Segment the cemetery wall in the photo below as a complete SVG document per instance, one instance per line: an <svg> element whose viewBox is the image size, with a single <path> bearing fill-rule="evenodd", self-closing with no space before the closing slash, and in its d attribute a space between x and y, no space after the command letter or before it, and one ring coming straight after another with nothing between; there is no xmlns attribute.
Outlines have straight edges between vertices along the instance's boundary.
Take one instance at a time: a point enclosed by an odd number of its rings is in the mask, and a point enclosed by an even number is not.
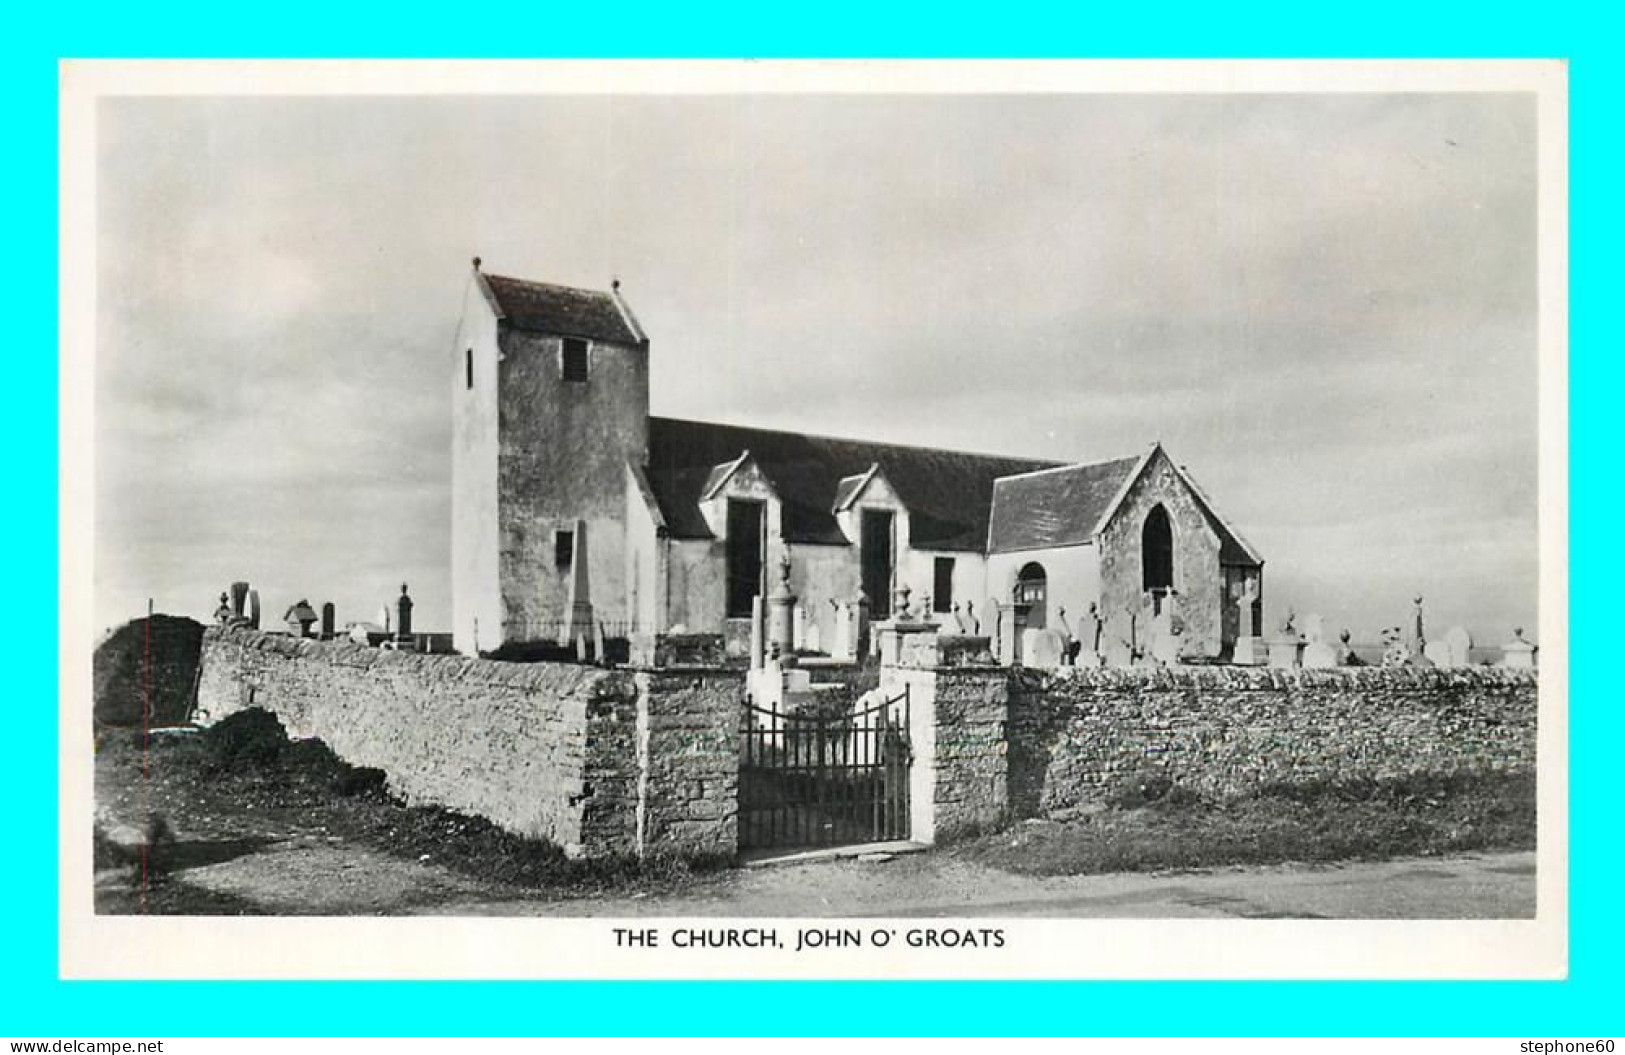
<svg viewBox="0 0 1625 1055"><path fill-rule="evenodd" d="M262 708L277 716L291 738L319 738L349 764L382 769L392 791L411 803L432 804L485 817L509 831L553 842L575 856L662 852L705 854L734 852L736 806L734 717L742 689L739 677L724 672L677 676L549 663L517 664L450 656L427 656L215 626L204 633L198 693L199 721L210 724L243 709Z"/></svg>
<svg viewBox="0 0 1625 1055"><path fill-rule="evenodd" d="M1294 669L1202 667L1178 669L1077 669L1053 676L1024 671L1007 673L1010 803L1017 816L1100 802L1115 788L1144 772L1163 773L1180 785L1215 799L1241 795L1273 782L1390 780L1414 775L1534 771L1538 675L1533 670L1384 668Z"/></svg>

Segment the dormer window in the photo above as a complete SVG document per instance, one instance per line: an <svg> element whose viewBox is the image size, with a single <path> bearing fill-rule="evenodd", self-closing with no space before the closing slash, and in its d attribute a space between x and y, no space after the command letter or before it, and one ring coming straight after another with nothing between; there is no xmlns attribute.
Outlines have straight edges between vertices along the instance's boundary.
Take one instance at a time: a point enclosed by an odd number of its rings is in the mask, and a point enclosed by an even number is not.
<svg viewBox="0 0 1625 1055"><path fill-rule="evenodd" d="M562 338L562 379L567 382L585 383L588 379L588 341L583 338Z"/></svg>

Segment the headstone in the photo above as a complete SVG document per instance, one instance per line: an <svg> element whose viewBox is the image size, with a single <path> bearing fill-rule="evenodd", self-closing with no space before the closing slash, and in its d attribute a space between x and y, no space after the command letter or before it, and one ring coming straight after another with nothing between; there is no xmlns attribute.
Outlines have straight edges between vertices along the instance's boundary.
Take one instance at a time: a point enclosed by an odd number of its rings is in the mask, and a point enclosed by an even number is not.
<svg viewBox="0 0 1625 1055"><path fill-rule="evenodd" d="M1066 637L1057 629L1027 629L1022 632L1022 659L1023 665L1037 669L1048 670L1060 667L1066 652Z"/></svg>
<svg viewBox="0 0 1625 1055"><path fill-rule="evenodd" d="M370 645L369 626L364 623L355 623L348 629L347 636L352 643L364 646Z"/></svg>
<svg viewBox="0 0 1625 1055"><path fill-rule="evenodd" d="M1337 665L1342 666L1361 666L1365 663L1358 657L1351 645L1351 633L1347 628L1340 632L1338 644L1335 649Z"/></svg>
<svg viewBox="0 0 1625 1055"><path fill-rule="evenodd" d="M1471 665L1470 651L1472 647L1472 641L1471 636L1467 630L1460 626L1455 626L1446 632L1444 640L1449 647L1450 655L1450 667L1466 667Z"/></svg>
<svg viewBox="0 0 1625 1055"><path fill-rule="evenodd" d="M1403 627L1393 627L1383 630L1381 637L1383 648L1382 666L1403 666L1408 664L1413 656L1405 641Z"/></svg>
<svg viewBox="0 0 1625 1055"><path fill-rule="evenodd" d="M807 625L803 645L806 651L813 653L822 653L822 637L820 623L812 619Z"/></svg>
<svg viewBox="0 0 1625 1055"><path fill-rule="evenodd" d="M762 595L758 594L752 597L750 622L749 668L753 670L761 668L765 659L764 606Z"/></svg>
<svg viewBox="0 0 1625 1055"><path fill-rule="evenodd" d="M1242 592L1237 600L1237 616L1238 636L1232 650L1232 663L1244 666L1263 665L1267 660L1267 654L1261 638L1257 635L1256 603L1258 596L1256 580L1248 579Z"/></svg>
<svg viewBox="0 0 1625 1055"><path fill-rule="evenodd" d="M590 590L587 526L585 520L577 519L574 524L568 597L567 621L563 631L563 641L582 637L589 632L594 619Z"/></svg>
<svg viewBox="0 0 1625 1055"><path fill-rule="evenodd" d="M260 598L257 589L249 589L248 600L249 613L248 618L250 627L257 630L261 628L261 613Z"/></svg>
<svg viewBox="0 0 1625 1055"><path fill-rule="evenodd" d="M321 639L326 640L331 640L335 637L336 619L336 612L333 602L325 602L322 607L321 614Z"/></svg>
<svg viewBox="0 0 1625 1055"><path fill-rule="evenodd" d="M779 569L779 580L773 587L767 599L768 619L768 631L767 638L769 646L785 665L794 665L794 628L792 612L796 599L790 585L791 563L789 553L785 552L781 559Z"/></svg>
<svg viewBox="0 0 1625 1055"><path fill-rule="evenodd" d="M1290 609L1278 633L1268 640L1268 654L1269 666L1273 668L1292 668L1300 665L1303 640L1295 625L1296 613Z"/></svg>
<svg viewBox="0 0 1625 1055"><path fill-rule="evenodd" d="M1336 651L1332 645L1322 639L1318 639L1305 644L1302 655L1302 667L1312 669L1319 669L1330 668L1338 666L1337 655Z"/></svg>
<svg viewBox="0 0 1625 1055"><path fill-rule="evenodd" d="M1423 656L1428 663L1435 667L1443 668L1451 666L1452 654L1449 646L1444 640L1436 640L1425 643Z"/></svg>
<svg viewBox="0 0 1625 1055"><path fill-rule="evenodd" d="M593 644L593 660L600 664L606 664L606 654L603 622L595 620L593 626L594 631Z"/></svg>
<svg viewBox="0 0 1625 1055"><path fill-rule="evenodd" d="M392 625L391 608L387 603L380 607L377 618L377 623L382 628L382 632L389 633Z"/></svg>
<svg viewBox="0 0 1625 1055"><path fill-rule="evenodd" d="M301 638L309 636L311 626L316 623L318 615L305 599L301 599L288 609L284 616L284 620L289 630Z"/></svg>
<svg viewBox="0 0 1625 1055"><path fill-rule="evenodd" d="M856 610L853 622L853 655L860 658L869 655L871 633L869 600L860 588L855 605Z"/></svg>
<svg viewBox="0 0 1625 1055"><path fill-rule="evenodd" d="M806 647L805 642L807 615L805 606L797 603L792 612L792 647L794 651L800 652Z"/></svg>
<svg viewBox="0 0 1625 1055"><path fill-rule="evenodd" d="M835 606L831 651L832 657L842 660L850 660L856 657L854 645L855 606L850 604L844 605L834 601Z"/></svg>
<svg viewBox="0 0 1625 1055"><path fill-rule="evenodd" d="M231 605L232 612L236 615L240 616L245 614L245 603L249 593L249 583L242 581L232 582L230 587Z"/></svg>
<svg viewBox="0 0 1625 1055"><path fill-rule="evenodd" d="M414 604L408 593L408 585L403 583L400 595L396 602L397 617L396 626L396 638L403 641L412 635L412 611Z"/></svg>
<svg viewBox="0 0 1625 1055"><path fill-rule="evenodd" d="M587 648L587 641L584 633L578 633L575 638L574 645L575 655L577 662L582 663L588 662Z"/></svg>
<svg viewBox="0 0 1625 1055"><path fill-rule="evenodd" d="M1503 645L1503 666L1510 668L1526 669L1535 667L1535 653L1538 647L1524 639L1524 630L1520 627L1515 630L1514 640Z"/></svg>

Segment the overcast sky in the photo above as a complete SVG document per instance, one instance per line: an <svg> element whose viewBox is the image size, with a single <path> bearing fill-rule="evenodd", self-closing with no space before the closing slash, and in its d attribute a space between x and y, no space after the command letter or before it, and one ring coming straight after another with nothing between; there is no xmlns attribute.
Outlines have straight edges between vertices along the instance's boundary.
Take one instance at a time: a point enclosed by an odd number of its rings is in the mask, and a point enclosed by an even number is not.
<svg viewBox="0 0 1625 1055"><path fill-rule="evenodd" d="M157 608L204 619L233 578L254 582L274 623L293 600L336 601L340 622L367 617L408 581L422 629L449 629L451 343L472 255L493 272L604 289L616 275L651 339L653 413L1071 461L1136 454L1159 438L1265 557L1268 618L1315 612L1364 641L1404 620L1421 592L1435 633L1460 622L1487 645L1537 621L1535 156L1533 96L1456 94L1429 96L661 97L153 99L103 101L99 119L96 597L99 628Z"/></svg>

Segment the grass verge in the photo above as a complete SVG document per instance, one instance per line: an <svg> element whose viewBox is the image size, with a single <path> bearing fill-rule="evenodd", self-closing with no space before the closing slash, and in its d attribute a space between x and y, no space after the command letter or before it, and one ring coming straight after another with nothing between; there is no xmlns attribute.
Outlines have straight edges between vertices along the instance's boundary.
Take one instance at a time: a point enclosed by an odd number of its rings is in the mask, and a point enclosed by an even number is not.
<svg viewBox="0 0 1625 1055"><path fill-rule="evenodd" d="M1066 875L1349 860L1373 860L1482 851L1528 850L1535 847L1535 775L1487 773L1415 776L1400 780L1340 783L1314 782L1269 785L1250 795L1223 801L1207 800L1176 786L1140 784L1110 797L1115 804L1060 820L1029 821L962 841L950 852L1007 871L1032 875Z"/></svg>

